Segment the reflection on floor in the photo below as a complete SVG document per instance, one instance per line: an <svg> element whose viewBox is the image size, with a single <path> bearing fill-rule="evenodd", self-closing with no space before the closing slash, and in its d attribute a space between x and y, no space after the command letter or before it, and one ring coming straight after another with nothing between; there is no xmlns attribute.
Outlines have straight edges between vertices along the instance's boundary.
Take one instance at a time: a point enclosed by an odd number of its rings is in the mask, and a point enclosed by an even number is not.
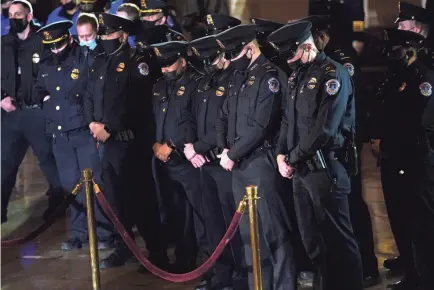
<svg viewBox="0 0 434 290"><path fill-rule="evenodd" d="M83 250L67 253L58 250L60 242L66 239L66 222L63 218L39 238L22 246L2 249L1 262L2 271L1 276L2 290L54 290L58 289L79 290L91 289L91 276L88 250ZM10 205L9 221L1 226L1 236L2 240L19 237L28 232L39 224L41 214L45 206L45 200L44 193L47 187L43 176L36 164L35 159L32 154L28 154L21 168L13 200ZM379 177L379 173L374 161L369 152L366 148L363 157L364 165L363 169L365 190L365 197L369 204L371 212L380 266L384 259L395 254L396 249L386 215ZM183 290L192 289L197 281L178 284L163 281L151 275L142 275L136 272L138 265L128 265L128 266L116 269L105 270L101 272L102 289L106 290L163 289L176 289ZM110 253L100 251L100 257L104 258ZM376 290L384 289L384 285L370 288Z"/></svg>

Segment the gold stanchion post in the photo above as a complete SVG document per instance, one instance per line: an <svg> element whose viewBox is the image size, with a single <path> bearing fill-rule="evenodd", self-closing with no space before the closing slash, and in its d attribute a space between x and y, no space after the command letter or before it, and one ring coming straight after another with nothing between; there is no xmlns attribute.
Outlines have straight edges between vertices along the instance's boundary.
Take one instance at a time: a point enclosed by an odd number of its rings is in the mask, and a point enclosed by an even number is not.
<svg viewBox="0 0 434 290"><path fill-rule="evenodd" d="M261 269L260 246L259 234L258 217L258 213L257 200L259 199L258 194L258 190L257 186L250 186L246 188L246 192L248 201L249 213L249 217L250 235L252 252L253 270L254 290L262 290L262 274Z"/></svg>
<svg viewBox="0 0 434 290"><path fill-rule="evenodd" d="M89 245L91 262L92 278L92 282L93 290L100 290L100 280L99 261L97 243L98 243L96 233L96 226L94 208L93 182L92 173L92 169L84 169L83 172L83 180L85 187L86 200L87 216L88 223L89 241Z"/></svg>

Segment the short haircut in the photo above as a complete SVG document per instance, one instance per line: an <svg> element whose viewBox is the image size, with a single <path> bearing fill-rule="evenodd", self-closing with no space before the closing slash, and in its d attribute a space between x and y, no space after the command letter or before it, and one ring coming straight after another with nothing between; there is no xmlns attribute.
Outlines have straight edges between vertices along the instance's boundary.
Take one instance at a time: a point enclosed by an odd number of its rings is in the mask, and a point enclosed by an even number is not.
<svg viewBox="0 0 434 290"><path fill-rule="evenodd" d="M93 13L86 13L82 12L77 19L77 21L76 25L78 26L86 24L90 24L95 31L96 32L98 32L99 24L98 26L98 21L96 17Z"/></svg>
<svg viewBox="0 0 434 290"><path fill-rule="evenodd" d="M29 12L33 14L33 8L31 4L31 3L26 0L16 0L12 1L11 5L20 4L26 9L30 11Z"/></svg>
<svg viewBox="0 0 434 290"><path fill-rule="evenodd" d="M128 15L128 19L132 21L139 20L140 14L140 10L138 6L132 3L124 3L118 7L117 12L124 12Z"/></svg>

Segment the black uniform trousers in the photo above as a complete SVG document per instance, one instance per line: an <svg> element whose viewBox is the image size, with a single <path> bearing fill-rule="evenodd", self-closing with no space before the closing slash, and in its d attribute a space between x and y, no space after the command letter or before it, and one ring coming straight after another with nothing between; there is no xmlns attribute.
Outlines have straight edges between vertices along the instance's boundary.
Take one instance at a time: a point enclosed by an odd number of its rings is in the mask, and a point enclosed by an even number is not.
<svg viewBox="0 0 434 290"><path fill-rule="evenodd" d="M201 169L201 178L204 188L204 192L209 193L203 196L203 211L206 219L216 219L220 216L220 221L215 221L220 224L219 229L223 227L226 232L231 222L237 207L239 201L235 201L232 189L232 173L223 169L219 163L218 159L205 164ZM236 287L247 286L244 280L241 276L241 267L243 259L242 246L241 238L238 231L227 246L224 253L214 268L215 275L211 280L211 284L217 289L222 288L226 286L230 286L232 279L236 280ZM207 238L211 247L216 248L222 238L221 231L214 231L208 228L207 232L208 236ZM213 209L206 209L213 205ZM220 204L220 208L215 205ZM207 216L212 215L212 217Z"/></svg>
<svg viewBox="0 0 434 290"><path fill-rule="evenodd" d="M84 169L91 169L96 183L101 185L101 166L95 140L86 126L85 128L53 134L53 152L56 161L60 179L66 192L71 192L74 187L80 180ZM76 197L70 208L70 219L69 232L72 239L80 240L82 242L86 242L88 237L86 211L85 207L86 205L84 187ZM112 225L102 213L102 209L99 207L98 202L95 202L95 215L97 223L97 235L100 240L108 240L111 236Z"/></svg>
<svg viewBox="0 0 434 290"><path fill-rule="evenodd" d="M429 290L433 288L432 279L434 272L434 186L434 152L431 151L426 158L421 171L419 175L417 191L415 194L411 194L411 204L413 207L413 215L405 215L412 218L412 240L419 286L419 290Z"/></svg>
<svg viewBox="0 0 434 290"><path fill-rule="evenodd" d="M370 214L369 209L364 199L363 193L361 160L359 157L358 162L358 174L354 176L351 176L351 193L349 197L350 212L351 221L355 237L358 244L361 256L364 277L372 276L376 276L379 274L378 269L378 262L375 253L374 241L371 217Z"/></svg>
<svg viewBox="0 0 434 290"><path fill-rule="evenodd" d="M392 232L407 275L411 278L415 278L415 271L414 258L412 250L411 231L411 221L409 217L413 215L412 208L409 204L416 189L418 174L421 164L416 162L416 158L408 159L403 158L403 154L398 156L385 158L381 159L381 179L386 208Z"/></svg>
<svg viewBox="0 0 434 290"><path fill-rule="evenodd" d="M160 231L161 226L155 192L155 187L152 176L151 167L151 157L144 154L143 148L140 148L140 143L136 140L120 141L110 138L103 144L99 148L102 167L103 192L117 215L120 221L130 236L134 239L133 227L136 226L139 233L145 241L147 249L149 253L149 258L154 261L167 258L166 249L165 245L161 241ZM116 247L117 253L125 258L131 257L132 253L127 247L118 234L114 234L116 241Z"/></svg>
<svg viewBox="0 0 434 290"><path fill-rule="evenodd" d="M350 220L349 204L350 180L344 167L334 156L334 152L327 155L327 163L331 177L323 171L310 172L306 165L300 165L293 179L295 208L299 230L306 251L317 269L314 285L314 289L335 290L363 290L362 268L360 255L357 243L354 236ZM336 180L334 187L331 178Z"/></svg>
<svg viewBox="0 0 434 290"><path fill-rule="evenodd" d="M259 198L258 203L259 231L260 250L262 271L263 289L287 290L296 289L296 271L291 238L290 233L290 224L283 196L282 180L275 169L272 151L268 149L264 149L241 161L233 171L233 192L235 201L239 201L244 197L247 186L254 185L258 187ZM245 262L248 269L249 288L253 290L252 259L252 250L250 241L249 218L247 211L242 218L239 229L244 247Z"/></svg>
<svg viewBox="0 0 434 290"><path fill-rule="evenodd" d="M1 137L1 195L2 219L6 217L8 204L16 179L19 167L30 145L38 161L38 163L50 186L48 195L62 194L61 183L58 175L55 161L52 150L52 137L46 134L46 125L43 111L38 107L34 108L19 108L13 112L7 113L2 110Z"/></svg>

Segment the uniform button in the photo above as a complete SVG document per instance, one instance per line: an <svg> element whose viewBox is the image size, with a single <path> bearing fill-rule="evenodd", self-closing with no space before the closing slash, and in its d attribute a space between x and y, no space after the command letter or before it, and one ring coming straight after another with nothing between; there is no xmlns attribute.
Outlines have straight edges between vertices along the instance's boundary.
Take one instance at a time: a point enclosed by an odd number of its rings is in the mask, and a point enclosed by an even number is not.
<svg viewBox="0 0 434 290"><path fill-rule="evenodd" d="M79 95L80 94L76 94L77 98Z"/></svg>
<svg viewBox="0 0 434 290"><path fill-rule="evenodd" d="M103 79L103 76L100 76L100 79Z"/></svg>
<svg viewBox="0 0 434 290"><path fill-rule="evenodd" d="M61 67L57 67L59 68L56 70L61 71Z"/></svg>
<svg viewBox="0 0 434 290"><path fill-rule="evenodd" d="M60 110L60 106L56 106L56 110L59 111Z"/></svg>
<svg viewBox="0 0 434 290"><path fill-rule="evenodd" d="M206 102L208 100L204 99L203 102Z"/></svg>
<svg viewBox="0 0 434 290"><path fill-rule="evenodd" d="M62 129L62 126L58 125L60 126L57 127L59 131Z"/></svg>
<svg viewBox="0 0 434 290"><path fill-rule="evenodd" d="M59 85L58 87L57 85L56 90L59 91L60 89Z"/></svg>
<svg viewBox="0 0 434 290"><path fill-rule="evenodd" d="M403 175L404 173L403 169L402 171L401 169L399 172L400 175Z"/></svg>

